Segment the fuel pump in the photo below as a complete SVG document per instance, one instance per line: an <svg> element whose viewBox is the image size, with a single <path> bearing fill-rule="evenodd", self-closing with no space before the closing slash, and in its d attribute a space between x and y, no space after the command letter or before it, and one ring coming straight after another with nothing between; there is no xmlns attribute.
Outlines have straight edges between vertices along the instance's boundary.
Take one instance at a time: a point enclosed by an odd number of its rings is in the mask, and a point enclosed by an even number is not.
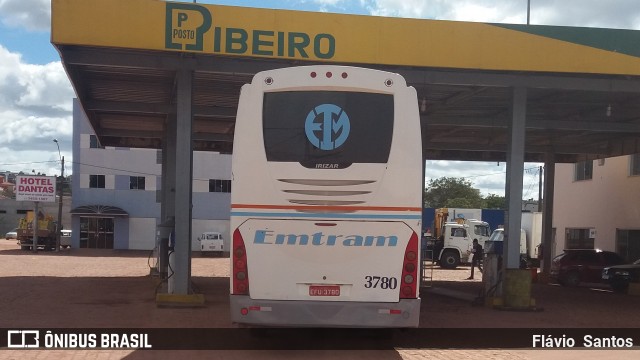
<svg viewBox="0 0 640 360"><path fill-rule="evenodd" d="M168 275L169 267L169 255L172 250L172 244L170 249L170 241L171 235L174 230L175 222L173 217L169 217L169 218L157 226L158 230L157 231L158 236L157 243L158 241L157 248L159 249L158 254L158 270L160 277L163 281L169 278L169 273Z"/></svg>
<svg viewBox="0 0 640 360"><path fill-rule="evenodd" d="M485 243L485 255L483 261L483 280L485 299L485 303L489 305L495 305L494 299L502 299L502 275L501 271L502 265L503 241L495 241L487 240Z"/></svg>
<svg viewBox="0 0 640 360"><path fill-rule="evenodd" d="M174 248L175 250L175 228L172 228L169 236L168 243L168 275L167 279L168 283L168 293L173 295L174 285L174 279L171 279L174 273L175 261Z"/></svg>

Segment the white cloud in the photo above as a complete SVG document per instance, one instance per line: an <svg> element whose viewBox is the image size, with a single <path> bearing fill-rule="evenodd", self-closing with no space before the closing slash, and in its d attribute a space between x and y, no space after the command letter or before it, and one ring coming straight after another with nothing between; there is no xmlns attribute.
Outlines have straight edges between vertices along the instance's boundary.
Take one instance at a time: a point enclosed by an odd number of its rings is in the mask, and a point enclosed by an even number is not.
<svg viewBox="0 0 640 360"><path fill-rule="evenodd" d="M313 2L318 4L322 6L335 6L340 3L344 1L342 0L313 0Z"/></svg>
<svg viewBox="0 0 640 360"><path fill-rule="evenodd" d="M68 112L72 112L72 102L71 100L74 96L69 79L62 66L61 62L54 62L44 65L23 65L21 82L25 87L25 91L18 101L18 105L25 107L30 107L43 106Z"/></svg>
<svg viewBox="0 0 640 360"><path fill-rule="evenodd" d="M57 146L51 141L55 138L60 139L61 151L69 160L71 153L72 121L72 102L74 92L60 62L55 62L44 65L25 64L19 54L12 53L0 44L0 148L3 154L0 164L0 170L24 171L32 169L39 171L52 173L51 168L55 169L57 164L23 164L27 162L58 161Z"/></svg>
<svg viewBox="0 0 640 360"><path fill-rule="evenodd" d="M361 4L366 7L371 14L375 15L479 22L515 23L526 24L527 0L384 0L361 0ZM593 0L531 0L531 24L547 25L598 27L632 29L640 29L640 7L637 0L613 0L609 1Z"/></svg>
<svg viewBox="0 0 640 360"><path fill-rule="evenodd" d="M0 21L9 27L24 28L30 31L50 31L51 5L51 0L0 0Z"/></svg>

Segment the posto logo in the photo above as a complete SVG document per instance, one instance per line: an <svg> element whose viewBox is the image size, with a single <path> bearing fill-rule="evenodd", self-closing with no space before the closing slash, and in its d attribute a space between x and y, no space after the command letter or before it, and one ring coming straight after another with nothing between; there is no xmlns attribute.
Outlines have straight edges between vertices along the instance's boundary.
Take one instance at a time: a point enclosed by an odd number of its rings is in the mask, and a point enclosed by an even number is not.
<svg viewBox="0 0 640 360"><path fill-rule="evenodd" d="M308 59L312 58L323 59L330 59L334 57L336 49L336 40L333 35L326 33L287 32L268 29L247 29L240 27L231 27L225 28L213 25L213 16L209 9L203 6L183 3L167 3L165 19L165 49L205 52L236 55L296 58Z"/></svg>

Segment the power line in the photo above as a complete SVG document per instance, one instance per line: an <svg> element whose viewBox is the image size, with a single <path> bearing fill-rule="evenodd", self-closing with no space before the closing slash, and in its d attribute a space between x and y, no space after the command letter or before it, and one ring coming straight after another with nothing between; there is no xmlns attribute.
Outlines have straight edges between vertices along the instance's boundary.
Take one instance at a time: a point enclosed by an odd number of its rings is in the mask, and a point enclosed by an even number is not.
<svg viewBox="0 0 640 360"><path fill-rule="evenodd" d="M113 170L122 172L127 173L143 175L156 176L160 176L157 174L153 173L137 172L139 171L128 170L115 168L96 165L83 163L74 161L71 163L76 164L90 167L103 169L108 170Z"/></svg>
<svg viewBox="0 0 640 360"><path fill-rule="evenodd" d="M505 171L493 173L483 174L476 175L472 175L460 177L460 178L464 179L468 179L480 177L487 176L501 175L506 174L506 169ZM530 168L525 168L524 171L527 172L528 170L537 169L537 167L532 167Z"/></svg>
<svg viewBox="0 0 640 360"><path fill-rule="evenodd" d="M161 176L155 173L142 172L111 167L88 164L80 162L74 161L70 161L70 163L75 164L96 168L116 171L133 174L153 176ZM0 166L25 165L30 164L58 163L60 160L49 160L51 161L32 162L16 163L4 164L0 164ZM499 172L484 174L472 175L461 177L459 178L466 179L471 179L480 177L506 174L506 170ZM530 168L525 168L524 171L527 172L531 170L536 170L535 174L537 174L539 167L532 167ZM192 178L193 180L204 181L208 181L209 179Z"/></svg>
<svg viewBox="0 0 640 360"><path fill-rule="evenodd" d="M32 162L14 163L0 164L0 166L8 166L21 165L34 164L53 163L57 163L60 161L58 160L52 160L48 161Z"/></svg>
<svg viewBox="0 0 640 360"><path fill-rule="evenodd" d="M127 174L147 175L150 176L160 176L160 174L152 173L141 172L116 168L101 166L97 165L87 164L79 162L72 161L73 164L76 164L91 167L103 169L107 170L111 170L121 172ZM201 181L207 181L211 180L209 178L205 179L196 178L192 178L192 180Z"/></svg>
<svg viewBox="0 0 640 360"><path fill-rule="evenodd" d="M535 173L530 174L534 176L535 181L532 180L529 185L529 187L526 193L523 197L523 198L527 198L532 190L533 185L538 183L537 179L535 179L537 176L539 172L539 167L537 167Z"/></svg>

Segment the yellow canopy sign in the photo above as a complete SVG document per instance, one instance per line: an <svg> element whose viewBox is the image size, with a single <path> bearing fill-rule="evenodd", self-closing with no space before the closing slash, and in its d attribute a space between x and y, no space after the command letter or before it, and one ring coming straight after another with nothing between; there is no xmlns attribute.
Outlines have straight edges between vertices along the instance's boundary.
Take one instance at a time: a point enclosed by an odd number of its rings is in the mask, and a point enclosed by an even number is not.
<svg viewBox="0 0 640 360"><path fill-rule="evenodd" d="M508 25L392 18L249 8L169 2L154 0L52 0L52 43L56 45L74 45L182 52L264 58L278 58L343 63L491 70L640 75L640 31L580 28Z"/></svg>

